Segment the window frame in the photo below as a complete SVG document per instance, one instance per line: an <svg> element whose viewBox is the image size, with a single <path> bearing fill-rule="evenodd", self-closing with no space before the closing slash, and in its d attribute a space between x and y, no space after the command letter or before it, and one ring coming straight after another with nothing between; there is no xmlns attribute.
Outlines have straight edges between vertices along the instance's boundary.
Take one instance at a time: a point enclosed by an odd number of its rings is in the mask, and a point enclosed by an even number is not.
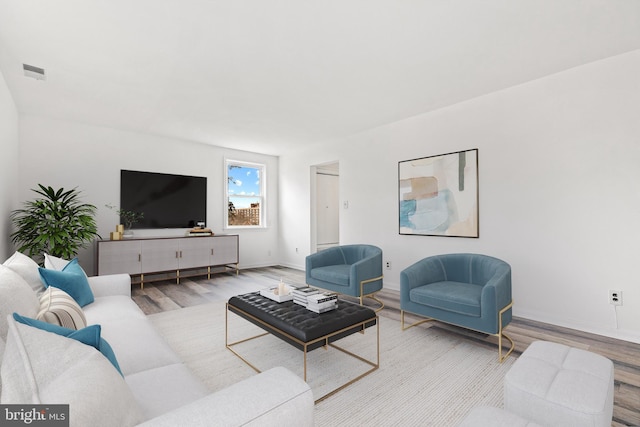
<svg viewBox="0 0 640 427"><path fill-rule="evenodd" d="M224 163L224 180L225 184L224 197L224 229L228 230L245 229L262 229L267 228L267 217L266 213L267 199L266 183L267 175L267 165L263 163L225 158ZM230 166L235 166L252 168L258 170L260 175L260 194L248 196L236 195L232 195L232 197L245 197L254 199L258 197L260 204L259 224L255 225L233 225L229 224L229 215L228 204L230 200L229 185L229 170Z"/></svg>

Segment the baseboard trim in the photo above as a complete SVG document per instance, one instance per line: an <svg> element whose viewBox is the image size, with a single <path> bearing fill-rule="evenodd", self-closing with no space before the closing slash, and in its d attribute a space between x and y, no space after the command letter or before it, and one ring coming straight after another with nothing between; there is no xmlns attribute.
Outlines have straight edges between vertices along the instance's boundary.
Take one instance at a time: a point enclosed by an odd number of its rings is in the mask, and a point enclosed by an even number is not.
<svg viewBox="0 0 640 427"><path fill-rule="evenodd" d="M557 326L571 329L621 340L640 344L640 335L636 332L627 330L619 329L604 328L600 325L592 325L569 321L542 312L531 310L518 310L514 305L514 316L533 321L551 324Z"/></svg>

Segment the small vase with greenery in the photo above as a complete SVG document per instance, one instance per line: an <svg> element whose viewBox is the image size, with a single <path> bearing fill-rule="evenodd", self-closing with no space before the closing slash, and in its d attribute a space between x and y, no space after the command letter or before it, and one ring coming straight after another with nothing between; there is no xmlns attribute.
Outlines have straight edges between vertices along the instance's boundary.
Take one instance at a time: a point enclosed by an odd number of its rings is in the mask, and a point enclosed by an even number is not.
<svg viewBox="0 0 640 427"><path fill-rule="evenodd" d="M144 218L144 213L124 210L109 204L104 206L110 209L115 211L118 216L119 216L120 220L124 222L125 234L131 234L131 230L132 226L140 220Z"/></svg>
<svg viewBox="0 0 640 427"><path fill-rule="evenodd" d="M77 256L79 249L84 248L94 239L99 236L94 216L97 208L91 204L80 202L80 191L75 188L71 190L58 189L58 190L38 184L39 188L31 190L43 197L23 203L23 209L14 210L11 214L11 220L16 229L10 236L13 243L17 245L19 251L24 253L42 263L44 253L66 259L71 259Z"/></svg>

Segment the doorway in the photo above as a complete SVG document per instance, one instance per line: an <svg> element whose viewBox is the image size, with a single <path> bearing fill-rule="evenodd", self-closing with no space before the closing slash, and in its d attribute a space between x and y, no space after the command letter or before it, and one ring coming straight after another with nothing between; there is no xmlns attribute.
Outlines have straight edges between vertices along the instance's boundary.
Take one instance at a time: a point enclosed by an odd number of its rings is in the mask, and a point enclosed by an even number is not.
<svg viewBox="0 0 640 427"><path fill-rule="evenodd" d="M333 162L331 163L312 166L311 171L312 178L311 183L312 204L311 209L311 254L327 248L339 245L339 162Z"/></svg>

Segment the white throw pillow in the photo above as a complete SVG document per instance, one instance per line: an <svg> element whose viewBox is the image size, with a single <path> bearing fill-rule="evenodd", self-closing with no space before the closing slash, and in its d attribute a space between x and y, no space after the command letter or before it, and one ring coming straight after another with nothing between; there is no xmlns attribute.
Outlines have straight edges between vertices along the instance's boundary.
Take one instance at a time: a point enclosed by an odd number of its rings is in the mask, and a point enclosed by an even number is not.
<svg viewBox="0 0 640 427"><path fill-rule="evenodd" d="M15 322L12 317L8 319L9 331L1 370L3 381L1 404L70 404L70 425L87 426L107 425L122 426L136 425L142 420L141 411L132 393L124 380L107 359L94 348L72 339Z"/></svg>
<svg viewBox="0 0 640 427"><path fill-rule="evenodd" d="M47 269L57 270L60 271L64 269L64 268L70 261L44 253L44 267Z"/></svg>
<svg viewBox="0 0 640 427"><path fill-rule="evenodd" d="M3 265L11 269L23 278L36 293L41 293L45 289L40 277L38 270L38 265L34 260L20 252L16 251L10 258L5 261Z"/></svg>
<svg viewBox="0 0 640 427"><path fill-rule="evenodd" d="M35 317L38 312L40 304L37 295L26 281L22 277L12 270L4 265L0 265L0 338L6 339L8 327L6 317L15 312L28 317Z"/></svg>
<svg viewBox="0 0 640 427"><path fill-rule="evenodd" d="M83 329L88 325L82 309L78 304L71 296L61 289L53 287L48 287L40 297L40 309L37 315L36 319L44 321L48 323L76 330Z"/></svg>

